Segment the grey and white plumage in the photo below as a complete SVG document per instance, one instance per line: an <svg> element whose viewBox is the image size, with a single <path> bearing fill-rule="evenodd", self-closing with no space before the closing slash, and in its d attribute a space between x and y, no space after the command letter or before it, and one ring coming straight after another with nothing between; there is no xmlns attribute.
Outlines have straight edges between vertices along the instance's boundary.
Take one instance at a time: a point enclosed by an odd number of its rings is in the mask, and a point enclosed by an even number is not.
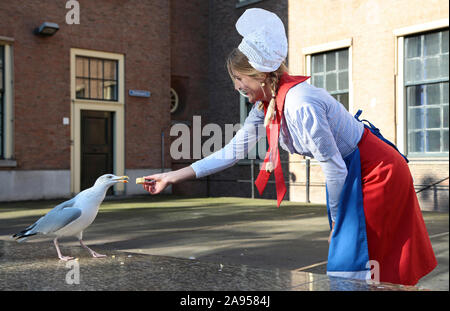
<svg viewBox="0 0 450 311"><path fill-rule="evenodd" d="M16 240L20 242L24 241L29 237L42 234L45 235L56 235L54 242L58 255L61 260L69 260L73 257L63 256L60 251L57 239L60 237L71 236L76 236L82 246L88 250L94 258L106 256L97 253L89 248L83 243L82 238L83 231L94 221L98 212L99 208L105 197L107 190L113 185L119 182L127 183L128 176L116 176L112 174L106 174L99 177L93 186L79 193L75 197L56 206L45 215L40 218L36 222L20 232L13 235Z"/></svg>

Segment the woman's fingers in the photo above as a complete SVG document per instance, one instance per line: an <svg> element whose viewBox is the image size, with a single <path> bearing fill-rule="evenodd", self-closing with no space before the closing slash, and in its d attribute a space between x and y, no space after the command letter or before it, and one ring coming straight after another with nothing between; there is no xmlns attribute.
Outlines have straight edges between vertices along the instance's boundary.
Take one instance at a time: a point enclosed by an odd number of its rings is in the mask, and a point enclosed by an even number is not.
<svg viewBox="0 0 450 311"><path fill-rule="evenodd" d="M145 181L143 184L144 189L150 193L151 194L157 194L161 192L166 187L166 183L164 182L162 174L157 174L153 175L145 176Z"/></svg>
<svg viewBox="0 0 450 311"><path fill-rule="evenodd" d="M153 181L151 182L145 182L143 185L144 189L152 194L155 194L156 190L155 184L157 183Z"/></svg>

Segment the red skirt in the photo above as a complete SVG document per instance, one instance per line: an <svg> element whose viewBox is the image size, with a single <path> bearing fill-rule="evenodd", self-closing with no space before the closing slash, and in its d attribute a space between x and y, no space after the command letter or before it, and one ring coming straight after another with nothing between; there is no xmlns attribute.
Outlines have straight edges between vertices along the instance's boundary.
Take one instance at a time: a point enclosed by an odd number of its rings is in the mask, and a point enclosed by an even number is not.
<svg viewBox="0 0 450 311"><path fill-rule="evenodd" d="M407 163L398 152L378 138L366 128L362 138L358 145L361 159L361 174L364 212L365 216L368 250L370 260L375 260L379 262L380 281L385 282L408 285L415 285L419 279L434 269L437 263L423 218L415 191L411 174Z"/></svg>

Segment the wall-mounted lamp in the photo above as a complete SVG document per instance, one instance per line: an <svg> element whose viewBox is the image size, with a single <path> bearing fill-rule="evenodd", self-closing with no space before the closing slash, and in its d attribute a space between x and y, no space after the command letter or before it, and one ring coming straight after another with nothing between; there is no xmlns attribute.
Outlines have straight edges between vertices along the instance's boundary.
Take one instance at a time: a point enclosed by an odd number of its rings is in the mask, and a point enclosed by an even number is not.
<svg viewBox="0 0 450 311"><path fill-rule="evenodd" d="M47 36L51 36L55 34L59 29L59 25L55 23L48 22L44 22L38 27L34 30L34 34L36 35Z"/></svg>

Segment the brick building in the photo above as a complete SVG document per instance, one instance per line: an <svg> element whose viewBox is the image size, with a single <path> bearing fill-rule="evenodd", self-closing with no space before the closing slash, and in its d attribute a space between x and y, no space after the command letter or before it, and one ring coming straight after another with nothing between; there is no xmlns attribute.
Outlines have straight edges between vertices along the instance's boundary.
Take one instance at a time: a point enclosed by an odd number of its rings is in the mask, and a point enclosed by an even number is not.
<svg viewBox="0 0 450 311"><path fill-rule="evenodd" d="M208 43L203 46L208 55L202 56L202 61L207 68L208 76L202 88L207 92L207 101L204 110L193 109L190 114L185 115L183 120L192 122L192 115L201 115L202 126L211 123L218 124L222 130L222 142L226 143L225 130L225 125L235 125L243 122L251 106L236 92L228 74L225 64L226 58L232 50L237 47L242 39L235 29L235 23L241 14L247 9L253 7L260 7L278 14L287 27L288 1L256 1L252 0L238 1L228 1L213 0L204 2L209 2L208 8L203 7L198 11L204 13L208 9L207 20L202 20L204 29L207 29ZM260 197L251 182L251 160L241 160L233 167L213 175L191 182L186 182L181 185L175 185L174 190L177 194L215 196L230 196L251 197L253 188L255 197ZM206 34L196 29L190 28L190 22L183 17L189 9L195 9L192 7L188 8L179 1L173 1L171 6L178 5L183 13L180 19L172 17L175 25L183 22L185 29L190 29L191 36L197 37L197 33ZM275 198L275 189L272 176L262 198ZM187 165L193 161L179 160L173 162L172 169L177 169ZM281 160L288 162L288 154L281 149ZM258 173L258 160L256 160L253 169L255 179ZM288 172L288 163L283 163L284 171ZM180 58L180 54L174 53L171 57ZM188 59L192 60L197 53L193 53ZM289 199L289 190L285 197ZM192 40L190 35L186 41ZM203 141L209 137L205 136ZM176 118L177 114L171 117ZM172 34L176 30L172 29Z"/></svg>
<svg viewBox="0 0 450 311"><path fill-rule="evenodd" d="M0 40L2 77L1 106L0 201L12 200L66 197L78 192L92 183L100 173L113 172L119 175L127 174L132 178L154 171L161 166L161 142L160 129L170 125L170 2L141 0L129 1L111 0L93 1L2 1L0 9ZM35 34L34 30L45 22L56 23L60 28L52 36ZM126 193L131 194L138 192L139 188L131 183L127 186ZM74 20L77 2L79 6L79 24L69 22ZM117 185L114 191L117 195L124 193L124 185Z"/></svg>
<svg viewBox="0 0 450 311"><path fill-rule="evenodd" d="M0 201L70 196L84 188L100 170L111 170L118 174L126 174L132 178L167 169L176 169L191 164L192 159L174 160L170 154L170 129L174 123L184 123L192 130L193 116L201 116L201 124L215 123L224 129L225 124L236 124L244 120L251 106L234 90L225 67L226 56L241 40L233 25L246 8L259 7L275 12L285 23L290 47L288 63L291 73L312 75L311 83L325 88L341 101L352 114L363 108L365 118L369 119L411 159L410 165L418 190L448 177L448 72L439 69L432 79L411 79L404 73L417 63L417 70L430 70L426 65L429 59L438 61L437 68L448 68L448 3L441 0L423 2L355 0L349 1L269 0L117 1L80 1L80 24L66 24L66 1L28 1L23 3L11 0L0 8L0 65L3 81L0 85L1 106ZM251 160L241 160L236 166L212 176L172 187L171 192L186 195L251 197ZM286 198L296 201L306 201L306 159L282 152L283 167L290 184ZM448 179L420 193L421 206L426 209L448 209ZM325 203L324 180L317 162L311 160L309 200L316 203ZM415 110L408 96L413 89L439 95L438 102L417 104L435 110ZM59 29L55 35L46 37L35 35L32 30L45 22L58 23ZM140 194L143 190L131 183L115 189L115 194ZM429 115L434 121L430 126L411 121L410 114L415 112L419 121ZM274 198L275 185L269 184L263 197ZM435 50L432 55L424 54L428 43ZM258 161L254 161L253 177L258 173Z"/></svg>
<svg viewBox="0 0 450 311"><path fill-rule="evenodd" d="M276 13L285 22L289 43L288 66L292 74L312 75L311 83L326 89L334 96L353 114L362 108L364 117L379 127L385 137L395 143L410 160L410 166L422 208L428 210L448 210L449 179L448 126L448 29L449 7L447 1L437 0L424 2L416 1L378 1L368 0L338 1L317 1L301 0L279 1L237 0L233 1L210 1L209 26L210 75L208 112L203 114L207 120L221 125L243 122L250 106L234 90L224 66L225 57L241 40L234 27L235 22L245 9L255 7L267 9ZM286 198L295 201L325 203L325 190L324 177L316 160L310 160L309 182L307 187L307 159L303 157L282 152L282 157L285 179L290 181ZM215 196L239 196L250 197L252 193L250 160L242 160L234 167L204 179L200 193ZM274 198L274 185L270 183L263 195L267 198ZM189 193L193 189L184 187L184 193ZM253 177L258 174L256 161ZM253 189L254 196L259 197L258 192Z"/></svg>

